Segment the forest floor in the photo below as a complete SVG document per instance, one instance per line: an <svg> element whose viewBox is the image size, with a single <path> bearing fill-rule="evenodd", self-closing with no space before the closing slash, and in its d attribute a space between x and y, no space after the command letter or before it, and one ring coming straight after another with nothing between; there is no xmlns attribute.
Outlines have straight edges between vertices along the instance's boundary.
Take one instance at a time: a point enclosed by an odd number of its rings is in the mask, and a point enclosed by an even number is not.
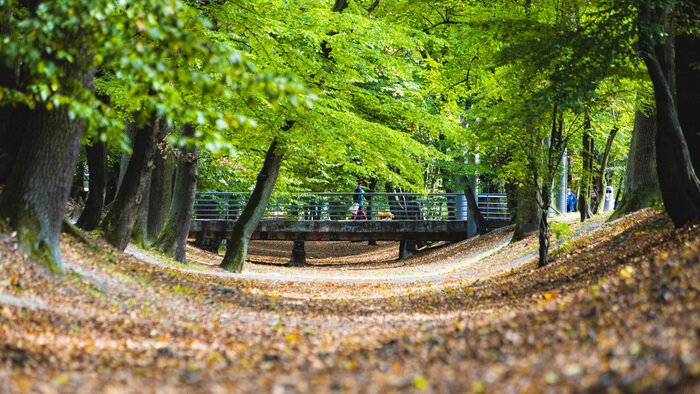
<svg viewBox="0 0 700 394"><path fill-rule="evenodd" d="M696 222L676 230L666 215L647 209L606 224L602 215L581 225L568 216L569 225L560 225L546 268L536 268L537 240L534 236L511 245L509 228L453 244L437 245L407 260L397 261L397 243L307 243L308 268L284 267L292 245L258 242L251 244L249 259L242 274L231 274L218 268L221 256L189 248L190 265L175 264L150 251L130 247L123 254L87 233L96 250L66 235L61 240L67 274L54 278L22 257L8 228L0 228L0 392L332 392L635 392L700 392L700 225Z"/></svg>

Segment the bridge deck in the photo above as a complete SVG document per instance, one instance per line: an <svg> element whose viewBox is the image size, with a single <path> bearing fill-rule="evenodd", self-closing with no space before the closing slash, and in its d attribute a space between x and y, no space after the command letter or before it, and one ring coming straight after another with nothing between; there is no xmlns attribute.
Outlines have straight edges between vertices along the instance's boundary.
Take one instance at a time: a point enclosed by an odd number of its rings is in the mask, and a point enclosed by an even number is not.
<svg viewBox="0 0 700 394"><path fill-rule="evenodd" d="M258 240L294 240L317 241L392 240L460 241L466 238L467 221L417 221L395 220L365 220L349 221L309 220L287 221L266 220L260 222L251 239ZM190 237L201 238L215 238L222 239L229 236L232 230L234 222L221 220L203 220L197 219L192 221L190 232Z"/></svg>

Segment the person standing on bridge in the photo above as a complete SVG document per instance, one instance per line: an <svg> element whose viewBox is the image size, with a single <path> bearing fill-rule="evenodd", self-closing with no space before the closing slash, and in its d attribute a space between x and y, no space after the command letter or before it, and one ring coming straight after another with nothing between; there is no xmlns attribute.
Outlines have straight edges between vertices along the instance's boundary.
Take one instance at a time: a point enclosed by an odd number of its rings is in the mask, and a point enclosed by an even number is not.
<svg viewBox="0 0 700 394"><path fill-rule="evenodd" d="M358 204L358 209L354 212L352 220L357 220L358 213L361 213L365 220L369 220L368 219L365 212L363 208L364 193L361 187L361 182L357 180L356 184L356 188L353 195L353 202Z"/></svg>

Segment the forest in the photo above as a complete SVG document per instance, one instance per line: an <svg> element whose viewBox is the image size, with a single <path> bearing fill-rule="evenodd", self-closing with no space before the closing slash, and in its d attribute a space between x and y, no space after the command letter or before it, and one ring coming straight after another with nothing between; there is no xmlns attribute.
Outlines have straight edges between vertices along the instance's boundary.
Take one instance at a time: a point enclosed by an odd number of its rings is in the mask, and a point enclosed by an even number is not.
<svg viewBox="0 0 700 394"><path fill-rule="evenodd" d="M0 392L183 392L309 392L696 391L700 383L700 115L700 5L691 0L321 0L135 0L0 0Z"/></svg>

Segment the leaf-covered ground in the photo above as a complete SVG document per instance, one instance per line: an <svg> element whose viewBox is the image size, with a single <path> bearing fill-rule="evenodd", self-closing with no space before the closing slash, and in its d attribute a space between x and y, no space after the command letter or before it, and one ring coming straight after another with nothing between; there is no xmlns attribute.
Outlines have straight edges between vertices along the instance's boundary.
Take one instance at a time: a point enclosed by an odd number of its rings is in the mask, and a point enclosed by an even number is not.
<svg viewBox="0 0 700 394"><path fill-rule="evenodd" d="M252 244L250 258L263 264L247 264L243 274L229 274L215 266L221 257L192 249L188 267L166 261L153 253L132 248L120 254L93 237L97 252L69 236L62 239L67 275L52 279L41 269L24 261L6 227L0 235L0 392L172 392L396 392L611 391L700 391L700 229L697 223L676 230L665 215L647 209L603 226L604 216L582 225L573 224L569 240L553 247L553 261L545 268L535 269L536 238L510 244L507 230L458 243L435 247L405 261L396 261L396 244L336 243L308 245L311 267L284 268L286 245Z"/></svg>

